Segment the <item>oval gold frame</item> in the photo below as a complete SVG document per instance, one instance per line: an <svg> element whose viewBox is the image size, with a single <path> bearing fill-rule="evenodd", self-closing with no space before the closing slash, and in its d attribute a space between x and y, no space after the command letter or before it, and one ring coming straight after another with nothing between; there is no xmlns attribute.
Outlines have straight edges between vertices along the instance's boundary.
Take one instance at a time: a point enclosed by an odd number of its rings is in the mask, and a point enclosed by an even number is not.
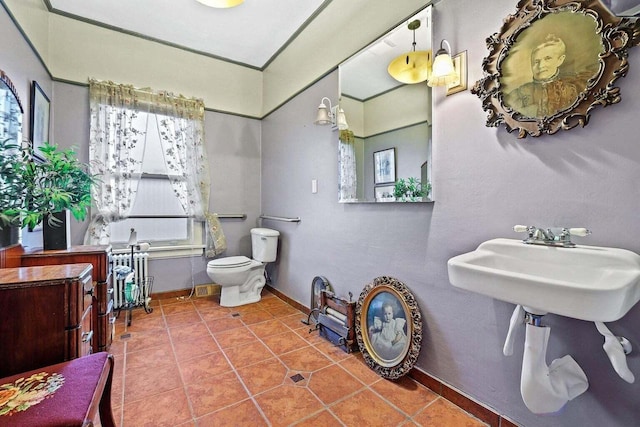
<svg viewBox="0 0 640 427"><path fill-rule="evenodd" d="M575 1L567 0L522 0L518 2L516 14L507 16L500 31L487 38L486 43L490 53L483 61L484 77L475 84L471 91L481 99L483 109L489 113L486 124L489 128L504 124L508 132L518 131L518 138L525 138L528 134L535 137L545 134L554 134L560 129L567 130L579 126L587 126L592 109L599 105L604 107L620 102L621 98L619 88L614 86L617 79L626 76L628 69L628 49L640 43L640 20L616 17L598 0ZM596 34L600 39L603 49L598 58L598 69L570 106L541 117L529 117L505 104L502 81L504 62L518 42L518 37L535 23L553 14L557 14L562 12L580 14L595 21Z"/></svg>
<svg viewBox="0 0 640 427"><path fill-rule="evenodd" d="M379 375L388 379L396 379L408 373L417 361L422 341L422 325L421 314L415 298L405 284L392 277L382 276L376 278L364 288L356 305L355 322L356 335L359 348L366 363ZM395 298L395 305L402 308L406 329L406 341L399 352L392 357L385 358L374 346L369 336L369 321L371 305L374 300L384 298L387 293L386 298ZM375 305L381 305L380 301Z"/></svg>

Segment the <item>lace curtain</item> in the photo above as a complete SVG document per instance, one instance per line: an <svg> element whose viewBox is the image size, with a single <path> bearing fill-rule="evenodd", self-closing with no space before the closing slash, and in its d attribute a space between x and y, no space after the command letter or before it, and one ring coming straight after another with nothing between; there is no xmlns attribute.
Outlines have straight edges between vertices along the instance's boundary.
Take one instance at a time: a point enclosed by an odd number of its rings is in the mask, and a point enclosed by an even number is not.
<svg viewBox="0 0 640 427"><path fill-rule="evenodd" d="M356 165L355 140L353 132L348 130L342 130L340 132L338 149L339 148L339 198L340 201L354 200L357 198L356 194L357 188Z"/></svg>
<svg viewBox="0 0 640 427"><path fill-rule="evenodd" d="M119 220L128 216L135 201L142 164L142 159L137 159L133 152L141 144L144 149L145 140L146 120L140 121L141 103L136 90L131 86L90 80L89 85L90 111L90 128L89 157L91 174L100 178L92 190L92 198L97 210L93 215L85 237L85 244L108 244L110 239L109 228L110 222ZM141 108L146 112L146 105Z"/></svg>
<svg viewBox="0 0 640 427"><path fill-rule="evenodd" d="M91 131L90 152L90 163L93 173L101 177L103 182L95 191L93 196L99 212L92 221L85 239L94 244L106 244L109 240L109 222L127 217L135 200L136 188L143 157L136 158L133 150L138 147L135 153L141 153L140 144L144 144L144 128L134 120L124 120L130 116L136 116L140 111L155 114L163 151L164 159L172 187L186 214L204 221L209 205L210 184L208 163L204 146L204 104L202 100L177 96L167 92L144 89L135 89L131 86L91 80L90 85ZM116 122L111 119L113 115L123 118ZM212 245L212 239L207 239L208 245Z"/></svg>

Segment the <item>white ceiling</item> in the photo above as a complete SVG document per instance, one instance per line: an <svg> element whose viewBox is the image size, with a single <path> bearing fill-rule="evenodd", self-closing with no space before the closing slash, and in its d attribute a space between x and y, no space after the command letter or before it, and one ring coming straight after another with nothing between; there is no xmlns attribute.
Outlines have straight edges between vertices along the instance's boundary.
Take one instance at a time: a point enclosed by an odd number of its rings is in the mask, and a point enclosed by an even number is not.
<svg viewBox="0 0 640 427"><path fill-rule="evenodd" d="M228 9L219 9L208 7L194 0L43 0L51 12L134 34L262 70L281 48L318 13L332 0L247 0L239 6Z"/></svg>

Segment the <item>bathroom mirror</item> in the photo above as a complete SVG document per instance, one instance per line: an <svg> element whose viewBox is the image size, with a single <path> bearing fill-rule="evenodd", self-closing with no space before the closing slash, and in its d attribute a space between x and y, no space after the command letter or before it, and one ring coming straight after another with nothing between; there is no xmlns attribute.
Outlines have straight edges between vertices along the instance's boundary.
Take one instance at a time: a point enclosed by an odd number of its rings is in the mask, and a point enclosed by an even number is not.
<svg viewBox="0 0 640 427"><path fill-rule="evenodd" d="M387 70L389 63L397 57L413 50L413 42L415 34L415 51L432 51L431 25L431 6L428 6L339 65L340 107L344 110L353 138L345 143L345 133L341 132L339 144L339 203L374 203L381 202L432 201L431 194L427 197L407 197L402 199L394 197L394 185L400 180L418 182L425 188L431 181L431 112L432 108L431 89L425 82L413 84L403 84L391 77ZM414 30L408 29L408 23L420 20L420 26ZM382 170L385 180L378 179Z"/></svg>
<svg viewBox="0 0 640 427"><path fill-rule="evenodd" d="M4 71L0 70L0 141L5 141L11 145L20 145L22 141L22 121L23 109L15 87Z"/></svg>

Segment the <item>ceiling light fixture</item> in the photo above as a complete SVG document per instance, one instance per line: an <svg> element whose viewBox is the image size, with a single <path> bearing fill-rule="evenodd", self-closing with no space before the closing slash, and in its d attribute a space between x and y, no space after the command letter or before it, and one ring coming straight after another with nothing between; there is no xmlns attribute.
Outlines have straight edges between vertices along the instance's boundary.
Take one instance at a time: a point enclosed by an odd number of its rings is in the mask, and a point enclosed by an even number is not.
<svg viewBox="0 0 640 427"><path fill-rule="evenodd" d="M420 27L420 20L414 20L408 24L408 29L413 31L413 36L412 51L397 57L388 65L388 73L395 79L406 84L413 84L425 81L429 78L431 59L431 51L416 51L415 30Z"/></svg>
<svg viewBox="0 0 640 427"><path fill-rule="evenodd" d="M322 97L321 103L318 107L317 115L314 124L319 125L332 125L333 129L345 130L348 129L348 125L344 111L339 105L332 107L330 99L326 97ZM329 105L329 109L323 101L327 101Z"/></svg>
<svg viewBox="0 0 640 427"><path fill-rule="evenodd" d="M229 8L237 6L243 3L245 0L195 0L200 3L207 6L217 8Z"/></svg>

